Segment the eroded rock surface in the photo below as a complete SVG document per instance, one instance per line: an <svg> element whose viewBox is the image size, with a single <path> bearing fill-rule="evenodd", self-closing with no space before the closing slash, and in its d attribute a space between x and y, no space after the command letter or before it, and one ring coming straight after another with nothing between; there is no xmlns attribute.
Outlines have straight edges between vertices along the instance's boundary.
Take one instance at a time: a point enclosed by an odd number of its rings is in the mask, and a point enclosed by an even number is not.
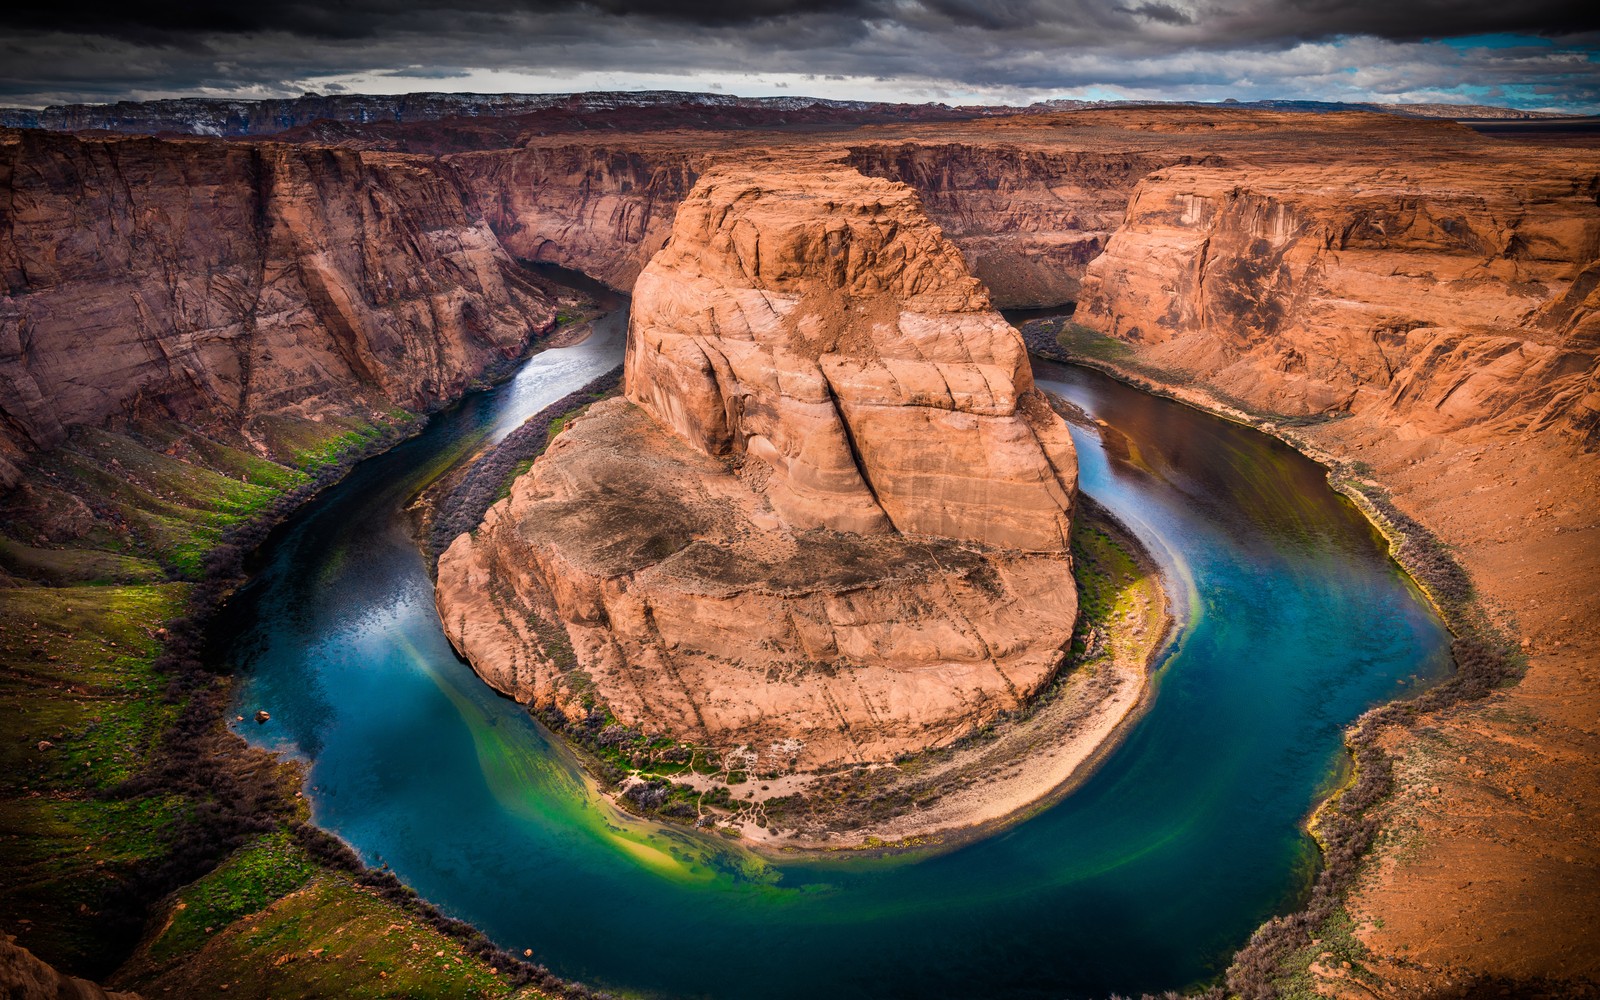
<svg viewBox="0 0 1600 1000"><path fill-rule="evenodd" d="M139 994L128 992L109 992L91 981L63 974L15 942L13 935L3 934L0 938L0 989L8 1000L140 1000Z"/></svg>
<svg viewBox="0 0 1600 1000"><path fill-rule="evenodd" d="M1076 463L1065 427L1033 388L1025 349L1013 328L989 306L986 290L967 272L958 251L927 221L909 188L846 170L794 176L715 172L704 177L679 212L672 241L637 281L627 369L628 396L691 445L710 455L747 454L760 461L770 502L788 526L868 533L895 530L1032 550L1064 549Z"/></svg>
<svg viewBox="0 0 1600 1000"><path fill-rule="evenodd" d="M94 139L30 132L0 132L0 439L0 463L61 442L71 425L94 425L140 405L194 426L215 426L225 439L270 443L270 429L252 421L382 414L393 406L424 408L455 396L486 369L521 353L535 334L553 324L554 310L547 297L521 273L484 221L468 211L466 194L450 171L422 158L275 144L240 145L193 140Z"/></svg>
<svg viewBox="0 0 1600 1000"><path fill-rule="evenodd" d="M1401 173L1391 166L1171 167L1143 179L1129 204L1126 221L1088 271L1077 321L1141 346L1152 363L1192 372L1257 409L1278 413L1373 412L1408 438L1467 429L1503 433L1557 427L1592 442L1600 416L1600 291L1600 178L1592 170L1569 173L1563 157L1527 154L1515 162L1416 165Z"/></svg>
<svg viewBox="0 0 1600 1000"><path fill-rule="evenodd" d="M439 562L439 603L449 636L491 683L516 697L582 714L589 695L630 726L727 746L747 744L778 767L884 759L953 740L1036 693L1054 673L1070 640L1077 607L1066 538L1076 484L1076 458L1065 426L1033 387L1022 344L906 187L844 170L798 173L715 170L702 177L678 214L671 241L638 279L629 344L626 399L599 404L562 434L474 535L460 536Z"/></svg>

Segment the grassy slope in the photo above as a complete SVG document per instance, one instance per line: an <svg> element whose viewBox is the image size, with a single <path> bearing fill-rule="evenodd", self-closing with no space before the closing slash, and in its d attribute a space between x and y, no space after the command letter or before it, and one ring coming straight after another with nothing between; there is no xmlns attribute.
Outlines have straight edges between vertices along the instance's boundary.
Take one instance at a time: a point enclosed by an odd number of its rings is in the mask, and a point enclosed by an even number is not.
<svg viewBox="0 0 1600 1000"><path fill-rule="evenodd" d="M460 942L419 921L349 875L320 865L286 833L277 831L251 843L210 874L183 889L123 975L151 995L278 997L489 997L542 995L530 988L515 992Z"/></svg>
<svg viewBox="0 0 1600 1000"><path fill-rule="evenodd" d="M138 424L121 433L81 430L35 469L28 486L0 500L0 830L8 864L0 867L0 928L64 971L103 978L117 970L138 937L148 899L130 898L175 852L175 830L212 810L202 778L175 789L149 778L170 754L179 718L198 698L223 699L226 681L189 691L154 666L167 623L182 615L211 554L227 531L269 510L273 502L393 435L371 424L296 422L268 429L277 452L293 457L284 465L186 431ZM239 767L264 797L283 800L266 822L280 824L169 901L168 922L119 979L153 991L212 996L222 984L248 995L301 996L502 996L516 992L456 939L439 933L424 917L289 843L287 829L304 816L292 799L297 779L292 769L257 760ZM223 731L215 718L207 743L246 759L250 752Z"/></svg>

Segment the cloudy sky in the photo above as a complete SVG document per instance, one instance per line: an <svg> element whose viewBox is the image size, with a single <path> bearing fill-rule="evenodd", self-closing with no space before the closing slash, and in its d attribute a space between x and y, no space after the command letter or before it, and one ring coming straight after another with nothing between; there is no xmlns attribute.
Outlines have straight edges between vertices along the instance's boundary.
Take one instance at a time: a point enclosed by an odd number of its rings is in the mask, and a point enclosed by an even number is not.
<svg viewBox="0 0 1600 1000"><path fill-rule="evenodd" d="M920 102L1019 103L1051 98L1183 99L1266 98L1499 104L1534 109L1600 112L1600 3L1557 0L710 0L693 4L658 0L364 0L327 4L296 0L114 0L28 5L8 12L0 42L0 104L19 106L177 96L294 96L306 91L388 93L413 91L542 92L635 89L714 90L750 96L791 94Z"/></svg>

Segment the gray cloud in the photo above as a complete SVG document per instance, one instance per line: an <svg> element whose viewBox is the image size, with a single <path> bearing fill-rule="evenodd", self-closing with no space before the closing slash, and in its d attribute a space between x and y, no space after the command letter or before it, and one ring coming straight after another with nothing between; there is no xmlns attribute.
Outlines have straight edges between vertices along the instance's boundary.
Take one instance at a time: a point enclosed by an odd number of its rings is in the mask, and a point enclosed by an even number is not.
<svg viewBox="0 0 1600 1000"><path fill-rule="evenodd" d="M1169 25L1190 25L1194 23L1194 18L1190 13L1169 4L1152 2L1133 8L1118 8L1124 12Z"/></svg>
<svg viewBox="0 0 1600 1000"><path fill-rule="evenodd" d="M273 96L321 85L360 89L380 80L436 89L498 73L551 79L545 90L567 90L572 79L677 79L690 90L725 80L729 91L762 74L818 79L837 97L856 81L874 97L920 99L936 94L1018 100L1082 92L1177 98L1455 99L1587 109L1600 107L1600 6L1538 0L1509 5L1500 0L1282 0L1151 0L1127 5L1108 0L713 0L688 5L662 0L430 0L352 0L334 5L292 0L234 3L89 0L87 4L30 7L7 15L11 30L0 40L0 103L29 104L192 93ZM1476 45L1447 39L1493 33L1526 36L1525 42ZM803 82L772 80L767 89L805 89Z"/></svg>

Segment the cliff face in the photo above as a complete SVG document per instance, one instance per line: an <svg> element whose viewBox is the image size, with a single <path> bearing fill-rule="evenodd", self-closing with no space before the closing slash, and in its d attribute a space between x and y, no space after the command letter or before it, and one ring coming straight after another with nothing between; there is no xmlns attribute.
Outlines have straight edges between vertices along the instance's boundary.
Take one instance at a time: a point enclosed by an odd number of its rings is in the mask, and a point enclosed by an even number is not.
<svg viewBox="0 0 1600 1000"><path fill-rule="evenodd" d="M690 149L609 147L583 144L563 144L453 156L450 162L476 194L477 206L509 252L523 259L553 262L583 272L621 290L629 289L646 263L664 245L677 208L696 180L703 157Z"/></svg>
<svg viewBox="0 0 1600 1000"><path fill-rule="evenodd" d="M917 143L897 141L867 144L781 143L776 150L753 150L709 142L700 147L658 139L643 143L603 145L532 139L524 148L452 155L449 160L478 195L481 209L504 244L518 257L559 262L626 290L667 238L675 212L700 173L719 163L734 165L773 154L794 164L837 163L869 175L907 184L917 191L927 213L958 248L1000 308L1049 306L1077 300L1081 276L1121 222L1128 197L1140 178L1160 167L1192 158L1175 152L1047 151L994 143Z"/></svg>
<svg viewBox="0 0 1600 1000"><path fill-rule="evenodd" d="M766 493L789 526L870 533L891 529L1032 550L1063 550L1077 465L1063 425L1033 388L1025 351L1015 331L991 308L984 287L967 273L957 249L927 222L909 188L847 171L801 175L718 172L704 176L678 214L671 241L638 279L627 369L628 395L662 424L708 456L750 454L769 467Z"/></svg>
<svg viewBox="0 0 1600 1000"><path fill-rule="evenodd" d="M1076 151L1028 149L1006 144L902 144L852 145L843 161L863 173L902 182L916 189L929 214L962 251L975 275L985 283L1000 308L1035 308L1077 301L1084 272L1122 221L1129 196L1140 179L1160 167L1192 158L1173 152Z"/></svg>
<svg viewBox="0 0 1600 1000"><path fill-rule="evenodd" d="M542 292L521 275L484 222L472 216L454 175L428 161L399 156L267 144L252 146L203 141L89 140L36 133L7 133L0 143L0 388L0 456L60 442L70 425L99 423L133 405L157 406L181 420L252 437L260 420L379 413L393 406L424 407L457 393L495 361L516 355L554 316Z"/></svg>
<svg viewBox="0 0 1600 1000"><path fill-rule="evenodd" d="M1023 346L905 187L845 171L791 174L770 167L757 173L719 169L702 177L678 214L671 242L639 277L630 332L626 399L601 404L566 430L474 534L460 536L439 562L439 604L447 632L483 676L504 692L580 715L583 694L593 692L627 725L768 755L777 767L882 759L950 741L1024 701L1053 676L1071 636L1077 607L1066 538L1077 464L1065 426L1032 387Z"/></svg>
<svg viewBox="0 0 1600 1000"><path fill-rule="evenodd" d="M1600 398L1595 394L1600 337L1600 206L1600 173L1559 170L1532 154L1492 165L1420 165L1402 175L1392 168L1341 166L1272 169L1184 167L1164 169L1141 182L1128 207L1126 221L1088 271L1077 321L1135 344L1149 363L1194 373L1253 407L1284 413L1369 412L1411 437L1474 427L1487 432L1560 427L1593 443Z"/></svg>

